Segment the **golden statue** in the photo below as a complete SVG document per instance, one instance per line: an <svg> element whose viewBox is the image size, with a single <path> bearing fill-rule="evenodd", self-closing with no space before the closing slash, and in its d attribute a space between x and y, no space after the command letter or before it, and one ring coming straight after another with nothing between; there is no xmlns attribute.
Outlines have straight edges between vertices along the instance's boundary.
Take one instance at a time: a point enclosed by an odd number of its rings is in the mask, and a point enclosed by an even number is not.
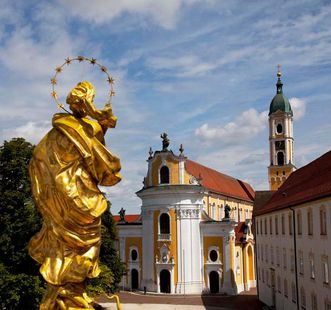
<svg viewBox="0 0 331 310"><path fill-rule="evenodd" d="M59 113L54 115L52 123L53 127L40 142L36 147L29 168L33 194L36 205L43 218L43 227L29 242L29 253L37 262L41 264L40 271L48 285L40 307L43 310L55 310L93 309L92 299L88 297L85 291L85 279L97 277L100 272L98 264L98 259L101 240L101 216L107 208L107 201L97 185L112 186L120 181L120 161L106 149L104 139L107 128L114 128L116 124L116 119L109 104L104 109L98 110L93 103L94 93L94 86L86 80L79 83L68 95L66 101L72 113Z"/></svg>

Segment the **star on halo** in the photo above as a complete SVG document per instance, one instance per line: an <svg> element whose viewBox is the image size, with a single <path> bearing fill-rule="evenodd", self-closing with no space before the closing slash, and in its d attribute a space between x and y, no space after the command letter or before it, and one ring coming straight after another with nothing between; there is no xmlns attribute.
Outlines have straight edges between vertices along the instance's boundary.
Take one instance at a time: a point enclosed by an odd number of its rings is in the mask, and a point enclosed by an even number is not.
<svg viewBox="0 0 331 310"><path fill-rule="evenodd" d="M109 76L107 80L109 84L113 84L115 80L110 76Z"/></svg>

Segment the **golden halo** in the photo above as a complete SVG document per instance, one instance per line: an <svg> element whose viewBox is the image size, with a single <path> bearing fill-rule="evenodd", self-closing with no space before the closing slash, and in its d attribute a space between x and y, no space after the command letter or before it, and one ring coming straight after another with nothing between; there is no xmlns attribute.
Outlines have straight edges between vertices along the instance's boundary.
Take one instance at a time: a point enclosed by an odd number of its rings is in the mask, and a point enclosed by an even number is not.
<svg viewBox="0 0 331 310"><path fill-rule="evenodd" d="M69 113L64 107L63 103L59 100L57 93L55 89L55 85L57 84L57 77L63 70L65 66L69 66L72 62L76 61L81 62L86 61L93 65L94 66L98 66L102 72L106 74L107 76L107 81L109 85L110 89L109 94L109 99L106 103L105 106L110 106L112 98L115 94L113 87L114 80L112 76L108 73L107 68L98 63L96 59L94 58L89 58L82 56L76 56L78 57L70 58L66 58L64 63L61 65L56 67L55 70L55 74L51 79L52 90L51 95L57 103L58 107Z"/></svg>

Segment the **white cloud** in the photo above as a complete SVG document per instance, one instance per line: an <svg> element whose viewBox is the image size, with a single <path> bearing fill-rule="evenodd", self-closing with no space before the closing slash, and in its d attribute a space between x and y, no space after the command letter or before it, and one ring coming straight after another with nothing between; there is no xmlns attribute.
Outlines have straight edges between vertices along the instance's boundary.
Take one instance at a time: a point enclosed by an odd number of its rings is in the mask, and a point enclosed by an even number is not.
<svg viewBox="0 0 331 310"><path fill-rule="evenodd" d="M245 111L233 121L228 123L221 127L211 127L206 123L202 125L202 126L195 130L195 135L201 138L205 142L221 141L225 144L236 144L240 141L244 141L252 138L265 129L267 122L267 110L260 113L252 108Z"/></svg>
<svg viewBox="0 0 331 310"><path fill-rule="evenodd" d="M166 29L172 29L174 28L179 17L180 10L182 6L194 3L196 1L172 0L163 1L147 0L123 0L119 1L113 0L100 0L91 2L87 0L59 0L62 4L71 10L73 14L78 16L83 19L93 23L100 24L109 23L114 19L120 17L126 13L130 14L133 16L137 14L151 18L153 22Z"/></svg>
<svg viewBox="0 0 331 310"><path fill-rule="evenodd" d="M306 101L303 99L298 98L294 97L289 99L293 112L293 116L295 120L299 120L300 119L305 115Z"/></svg>
<svg viewBox="0 0 331 310"><path fill-rule="evenodd" d="M158 70L177 70L177 76L186 77L198 76L203 75L217 67L217 64L210 63L201 61L199 58L193 55L187 55L178 58L166 57L157 57L151 58L147 60L147 65L152 68Z"/></svg>
<svg viewBox="0 0 331 310"><path fill-rule="evenodd" d="M51 125L50 121L46 121L34 122L30 121L30 122L16 128L14 128L2 130L1 136L2 140L10 140L11 138L18 137L22 137L26 139L28 141L34 144L37 144L46 133L51 129Z"/></svg>

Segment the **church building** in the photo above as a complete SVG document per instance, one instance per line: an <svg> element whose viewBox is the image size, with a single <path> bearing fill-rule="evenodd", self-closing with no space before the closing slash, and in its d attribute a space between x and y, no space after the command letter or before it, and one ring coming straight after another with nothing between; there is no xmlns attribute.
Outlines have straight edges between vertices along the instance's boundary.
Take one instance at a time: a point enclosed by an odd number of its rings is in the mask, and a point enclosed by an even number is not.
<svg viewBox="0 0 331 310"><path fill-rule="evenodd" d="M143 188L136 193L142 202L140 215L114 216L117 223L120 259L126 264L126 273L122 280L122 286L127 289L146 290L150 292L180 294L223 293L236 294L255 286L254 240L251 228L254 197L255 193L250 185L240 180L221 173L193 161L186 157L182 145L177 155L169 149L169 140L166 134L162 134L163 143L162 149L154 152L150 149L148 161L148 169Z"/></svg>

